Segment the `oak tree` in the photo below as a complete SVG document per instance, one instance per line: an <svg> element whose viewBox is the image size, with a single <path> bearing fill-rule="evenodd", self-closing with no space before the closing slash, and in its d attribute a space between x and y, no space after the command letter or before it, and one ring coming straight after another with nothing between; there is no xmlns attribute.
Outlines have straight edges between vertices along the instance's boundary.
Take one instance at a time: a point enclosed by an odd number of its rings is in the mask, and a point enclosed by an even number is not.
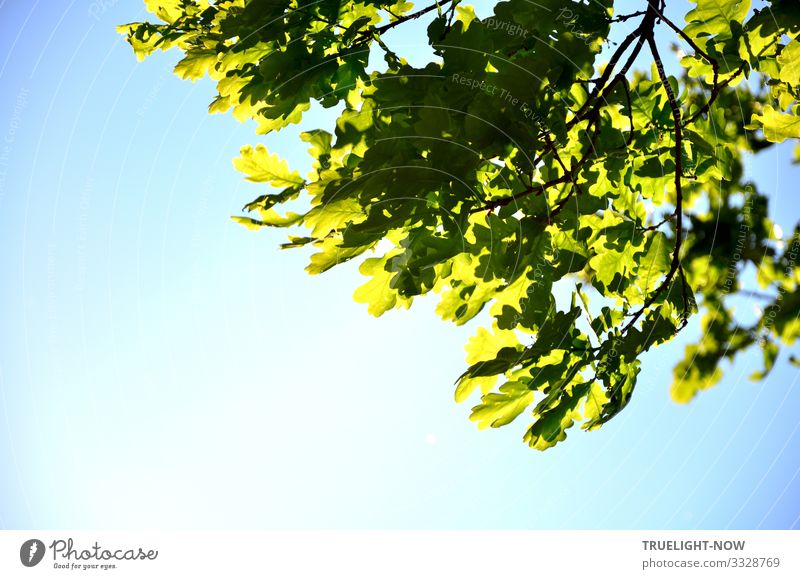
<svg viewBox="0 0 800 579"><path fill-rule="evenodd" d="M255 122L260 135L298 123L314 102L333 111L336 124L301 133L313 160L313 172L304 177L262 145L244 146L234 166L263 189L235 220L250 228L288 228L287 248L314 247L307 271L315 275L355 258L367 280L354 295L376 317L433 291L441 318L461 326L483 311L487 323L467 343L467 366L454 388L458 402L481 393L470 417L482 428L504 426L526 411L533 415L523 441L541 451L561 442L576 421L587 431L600 427L625 408L633 394L644 353L674 338L696 314L703 332L673 369L672 396L683 403L721 380L721 362L754 347L762 350L764 369L751 377L761 380L774 365L781 345L791 345L800 334L800 226L784 236L769 218L767 197L745 175L745 158L800 135L800 3L794 0L696 0L687 14L668 17L668 0L642 0L636 12L617 13L613 0L507 0L491 4L491 15L482 18L463 0L440 0L421 6L401 0L145 0L158 21L119 26L139 58L174 47L183 53L174 73L185 79L213 78L219 91L208 110ZM415 67L393 45L403 25L425 21L431 61ZM730 301L736 294L760 301L763 315L748 324L735 314ZM672 41L656 41L661 28Z"/></svg>

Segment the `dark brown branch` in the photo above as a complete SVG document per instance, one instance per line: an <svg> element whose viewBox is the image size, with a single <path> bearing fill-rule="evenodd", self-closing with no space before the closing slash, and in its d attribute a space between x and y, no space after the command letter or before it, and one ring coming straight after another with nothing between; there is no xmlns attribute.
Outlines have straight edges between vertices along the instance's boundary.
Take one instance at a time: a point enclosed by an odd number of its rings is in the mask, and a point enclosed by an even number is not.
<svg viewBox="0 0 800 579"><path fill-rule="evenodd" d="M460 0L455 0L451 5L448 12L448 17L446 25L441 34L439 38L440 42L444 40L449 33L452 27L453 22L455 15L455 10Z"/></svg>
<svg viewBox="0 0 800 579"><path fill-rule="evenodd" d="M744 70L745 62L743 61L741 65L727 78L722 82L713 85L711 94L708 100L703 107L683 123L684 127L694 122L702 115L709 111L710 108L724 88L726 87Z"/></svg>
<svg viewBox="0 0 800 579"><path fill-rule="evenodd" d="M663 220L656 224L647 227L643 227L641 230L645 232L648 231L654 231L666 223L672 220L675 216L674 212L663 219Z"/></svg>
<svg viewBox="0 0 800 579"><path fill-rule="evenodd" d="M723 89L726 87L744 71L745 67L749 62L743 61L722 83L716 83L716 76L709 99L702 108L683 123L684 127L692 123L703 114L709 111L710 107L715 101ZM761 57L767 49L771 47L775 40L764 46L755 57Z"/></svg>
<svg viewBox="0 0 800 579"><path fill-rule="evenodd" d="M573 125L583 119L583 116L594 104L603 90L617 63L625 51L640 33L638 28L625 38L612 56L600 77L595 83L595 87L589 95L585 103L575 112L575 116L567 125L568 130Z"/></svg>
<svg viewBox="0 0 800 579"><path fill-rule="evenodd" d="M669 19L659 10L654 8L658 17L677 33L680 37L684 39L695 52L712 65L716 73L718 70L718 62L698 46L695 41Z"/></svg>
<svg viewBox="0 0 800 579"><path fill-rule="evenodd" d="M532 194L540 194L554 186L565 183L569 181L569 175L564 175L560 177L539 185L534 185L518 193L509 196L488 201L485 205L471 209L470 213L476 213L484 210L489 211L509 204L510 203Z"/></svg>
<svg viewBox="0 0 800 579"><path fill-rule="evenodd" d="M569 174L572 178L570 170L566 166L560 156L556 147L547 131L543 132L543 137L545 141L547 149L552 151L557 162L564 172L565 174Z"/></svg>
<svg viewBox="0 0 800 579"><path fill-rule="evenodd" d="M574 196L575 192L582 193L582 191L576 180L576 176L573 171L567 168L554 146L550 140L548 135L544 135L554 152L554 156L557 162L564 172L568 176L572 186L566 197L558 203L554 209L548 214L548 222L563 209L568 200Z"/></svg>
<svg viewBox="0 0 800 579"><path fill-rule="evenodd" d="M623 78L623 85L625 89L625 92L628 110L628 114L630 126L630 133L626 141L626 148L632 144L634 133L634 125L632 107L629 84L627 78Z"/></svg>
<svg viewBox="0 0 800 579"><path fill-rule="evenodd" d="M646 309L650 307L660 294L668 288L674 277L679 271L682 285L683 311L683 321L682 326L686 324L688 310L686 281L680 265L680 252L683 234L682 227L682 185L681 181L683 169L682 164L682 129L680 108L668 79L652 33L646 37L649 48L654 59L661 83L667 95L672 114L675 137L675 151L674 155L675 169L676 206L674 213L676 220L676 239L669 271L667 273L664 280L646 300L642 308L637 311L622 331L624 333L631 328Z"/></svg>
<svg viewBox="0 0 800 579"><path fill-rule="evenodd" d="M518 193L505 197L487 201L485 205L471 209L470 213L475 213L486 210L490 210L507 205L522 198L532 194L538 195L557 185L566 183L574 180L574 176L585 165L595 147L596 139L599 133L599 119L596 115L590 119L590 123L595 123L595 131L590 141L590 145L576 164L563 175L557 178L540 185L533 185ZM549 137L545 139L546 143L546 149L557 152L552 141Z"/></svg>
<svg viewBox="0 0 800 579"><path fill-rule="evenodd" d="M627 21L627 20L638 16L642 16L646 14L646 11L639 11L628 14L615 17L610 19L609 22L614 23Z"/></svg>
<svg viewBox="0 0 800 579"><path fill-rule="evenodd" d="M738 75L738 71L721 86L718 81L719 75L719 62L699 47L695 41L669 19L660 11L656 9L659 18L677 33L695 52L699 56L711 64L713 72L712 89L712 93L706 105L697 113L683 123L684 127L692 122L702 114L709 109L711 105L717 97L720 90L730 82L732 78L734 78Z"/></svg>
<svg viewBox="0 0 800 579"><path fill-rule="evenodd" d="M643 18L638 27L625 38L612 56L597 82L595 87L585 102L575 114L574 118L566 125L568 129L596 112L606 100L606 95L610 94L615 84L624 78L642 49L645 38L652 35L655 24L656 15L655 6L649 4ZM636 40L636 44L624 65L612 80L608 82L618 62L634 40Z"/></svg>
<svg viewBox="0 0 800 579"><path fill-rule="evenodd" d="M455 0L443 0L442 2L438 2L422 9L414 13L403 16L395 21L376 28L372 28L365 31L358 36L362 37L356 42L363 42L368 41L373 34L382 34L405 22L416 19L434 10L439 9L453 2Z"/></svg>
<svg viewBox="0 0 800 579"><path fill-rule="evenodd" d="M570 170L570 176L573 186L568 195L558 203L548 215L548 223L552 222L552 219L565 207L567 202L573 197L576 191L580 194L584 193L576 181L577 175L577 170ZM590 152L595 150L596 141L600 131L599 115L595 115L593 119L594 125L594 130L590 140L590 145L577 167L581 168L588 158Z"/></svg>

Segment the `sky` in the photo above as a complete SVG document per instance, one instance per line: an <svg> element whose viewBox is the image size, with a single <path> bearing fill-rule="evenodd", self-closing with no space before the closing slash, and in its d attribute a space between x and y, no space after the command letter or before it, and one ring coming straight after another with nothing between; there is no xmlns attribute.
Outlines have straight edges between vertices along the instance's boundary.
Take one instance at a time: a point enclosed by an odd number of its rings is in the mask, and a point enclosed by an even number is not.
<svg viewBox="0 0 800 579"><path fill-rule="evenodd" d="M310 165L299 131L332 123L330 114L314 108L299 126L265 137L227 115L206 114L215 89L210 81L186 82L171 74L178 53L158 54L139 64L114 26L148 18L140 2L108 0L53 3L0 0L0 504L0 527L11 529L272 529L295 528L362 529L704 529L800 528L800 384L784 349L774 371L760 384L747 379L761 365L758 353L725 365L723 382L688 405L676 405L669 397L671 370L693 332L648 354L631 405L597 433L570 432L568 442L542 454L523 445L524 418L502 429L480 432L467 418L476 398L458 406L453 400L453 380L464 370L464 347L476 324L456 328L435 317L433 300L419 300L410 311L393 311L376 320L350 297L362 280L353 263L313 278L304 273L308 252L278 250L282 231L251 232L228 219L261 192L231 167L241 145L263 143L305 173ZM800 215L792 197L800 171L789 164L790 147L782 146L755 157L747 169L771 199L778 224L789 232ZM421 60L422 23L394 35L392 45ZM478 1L478 14L486 14L490 3Z"/></svg>

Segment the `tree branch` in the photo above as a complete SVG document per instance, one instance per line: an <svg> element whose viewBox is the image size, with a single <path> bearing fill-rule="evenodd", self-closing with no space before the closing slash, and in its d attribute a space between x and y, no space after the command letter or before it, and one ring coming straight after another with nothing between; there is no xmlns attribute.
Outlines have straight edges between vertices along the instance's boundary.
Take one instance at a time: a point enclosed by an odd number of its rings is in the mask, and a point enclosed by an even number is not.
<svg viewBox="0 0 800 579"><path fill-rule="evenodd" d="M659 18L675 31L679 36L685 40L694 51L711 64L715 72L715 76L718 71L718 62L698 46L695 41L669 19L658 9L654 8L655 11Z"/></svg>
<svg viewBox="0 0 800 579"><path fill-rule="evenodd" d="M583 194L583 191L578 184L576 180L578 171L588 159L590 152L595 150L596 141L600 131L599 115L593 116L594 131L590 139L590 143L584 156L575 168L569 171L571 181L573 186L567 196L562 200L558 202L548 216L548 223L552 222L552 219L564 208L566 204L574 195L576 191L580 194ZM558 157L557 159L563 168L563 164Z"/></svg>
<svg viewBox="0 0 800 579"><path fill-rule="evenodd" d="M639 54L643 45L645 38L652 35L655 24L656 13L654 5L648 3L648 8L639 26L624 39L612 56L587 100L579 109L572 120L567 123L567 130L600 108L605 100L606 95L610 93L616 83L623 79ZM617 64L627 49L635 39L636 44L624 65L609 83L608 81Z"/></svg>
<svg viewBox="0 0 800 579"><path fill-rule="evenodd" d="M471 209L470 213L475 213L486 210L490 210L507 205L510 203L532 194L540 194L557 185L569 182L574 182L574 177L577 173L586 163L595 147L594 147L599 131L599 119L596 115L589 121L594 123L595 129L590 141L590 145L572 169L565 169L562 162L561 163L566 172L564 175L540 185L533 185L523 191L509 196L488 201L485 205ZM545 140L547 144L547 148L553 150L557 157L558 153L548 135ZM557 213L560 209L550 214L551 216Z"/></svg>
<svg viewBox="0 0 800 579"><path fill-rule="evenodd" d="M684 127L694 122L702 115L709 111L710 108L717 98L722 90L730 84L744 70L745 62L743 61L739 67L727 78L723 82L713 85L711 94L708 100L703 107L683 123Z"/></svg>
<svg viewBox="0 0 800 579"><path fill-rule="evenodd" d="M664 280L646 300L642 308L637 311L622 331L624 333L633 326L642 313L646 310L671 283L676 273L680 272L682 286L683 308L683 326L687 319L688 303L686 281L680 263L680 252L683 234L682 227L682 204L683 200L682 191L682 129L680 109L668 79L652 33L652 32L645 37L655 62L661 83L667 95L672 114L675 137L675 151L674 155L675 171L676 205L674 215L676 219L676 239L670 267Z"/></svg>
<svg viewBox="0 0 800 579"><path fill-rule="evenodd" d="M376 28L372 28L363 32L358 36L362 37L356 42L358 43L368 41L370 36L374 34L382 34L407 21L416 19L436 9L440 9L454 1L455 0L444 0L441 2L437 2L414 13L403 16L395 21Z"/></svg>
<svg viewBox="0 0 800 579"><path fill-rule="evenodd" d="M614 23L627 21L627 20L638 16L642 16L646 14L646 11L637 11L632 13L615 17L610 19L609 22Z"/></svg>
<svg viewBox="0 0 800 579"><path fill-rule="evenodd" d="M626 141L626 147L628 147L632 144L634 133L634 125L631 100L629 83L627 78L623 78L623 85L625 89L626 101L627 101L628 113L630 128L630 133Z"/></svg>
<svg viewBox="0 0 800 579"><path fill-rule="evenodd" d="M512 202L532 194L540 194L556 185L565 183L569 181L569 175L564 175L558 178L539 185L534 185L521 192L505 197L487 201L485 205L471 209L470 213L475 213L486 210L490 210L507 205Z"/></svg>
<svg viewBox="0 0 800 579"><path fill-rule="evenodd" d="M653 225L646 227L641 228L641 231L645 232L648 231L654 231L666 223L670 221L675 217L674 212L666 217L661 221Z"/></svg>

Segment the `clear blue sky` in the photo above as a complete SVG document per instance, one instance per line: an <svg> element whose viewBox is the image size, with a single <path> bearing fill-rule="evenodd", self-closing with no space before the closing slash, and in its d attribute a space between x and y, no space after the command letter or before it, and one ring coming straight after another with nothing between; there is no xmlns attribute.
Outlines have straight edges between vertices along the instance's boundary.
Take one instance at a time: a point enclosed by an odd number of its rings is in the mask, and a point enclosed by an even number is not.
<svg viewBox="0 0 800 579"><path fill-rule="evenodd" d="M758 355L740 359L718 387L683 407L668 398L671 368L683 346L675 342L648 356L633 402L620 417L597 433L570 432L568 443L542 455L521 444L525 417L498 431L480 432L467 419L472 402L455 405L451 385L464 366L464 344L475 328L457 328L439 321L429 300L376 320L350 298L361 277L350 264L317 278L305 275L306 253L277 251L281 232L250 232L227 219L260 191L243 181L230 162L242 144L264 142L304 172L309 165L296 127L265 139L229 116L205 114L214 89L210 82L187 83L170 74L178 54L158 55L139 65L113 26L147 17L138 1L49 3L0 0L0 321L0 528L787 528L800 526L800 384L784 353L771 377L758 385L746 379L759 365ZM800 178L784 147L766 153L749 168L777 208L778 220L788 232L800 214L790 196ZM303 127L330 126L330 118L314 111ZM421 30L393 41L413 51Z"/></svg>

